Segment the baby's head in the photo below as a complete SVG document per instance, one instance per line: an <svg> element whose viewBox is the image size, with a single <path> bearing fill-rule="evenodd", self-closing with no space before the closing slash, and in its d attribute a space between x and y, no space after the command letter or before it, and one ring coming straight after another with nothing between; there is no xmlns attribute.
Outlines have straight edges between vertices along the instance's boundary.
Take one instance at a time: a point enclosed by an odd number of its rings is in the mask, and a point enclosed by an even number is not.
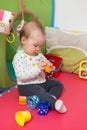
<svg viewBox="0 0 87 130"><path fill-rule="evenodd" d="M25 23L22 29L21 29L19 37L21 41L21 38L24 36L27 38L31 37L29 36L32 35L33 31L37 30L37 28L40 32L41 30L42 35L45 35L45 30L41 23L36 19L32 19L26 22Z"/></svg>
<svg viewBox="0 0 87 130"><path fill-rule="evenodd" d="M25 23L23 27L20 32L20 35L19 35L22 45L22 47L26 53L33 55L38 54L40 51L41 47L45 41L46 36L45 35L45 30L41 23L36 19L33 19L35 20L31 20L26 22Z"/></svg>

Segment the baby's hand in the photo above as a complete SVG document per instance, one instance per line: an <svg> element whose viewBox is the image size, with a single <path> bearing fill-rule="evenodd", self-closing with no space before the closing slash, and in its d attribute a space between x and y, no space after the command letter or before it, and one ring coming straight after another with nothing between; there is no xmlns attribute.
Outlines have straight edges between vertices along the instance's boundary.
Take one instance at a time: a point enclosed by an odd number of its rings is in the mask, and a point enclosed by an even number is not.
<svg viewBox="0 0 87 130"><path fill-rule="evenodd" d="M42 60L38 62L38 67L42 70L44 70L46 65L46 62L43 60Z"/></svg>
<svg viewBox="0 0 87 130"><path fill-rule="evenodd" d="M53 65L49 60L42 60L38 62L38 65L41 70L45 70L45 66L49 66L50 69L51 67L52 69Z"/></svg>
<svg viewBox="0 0 87 130"><path fill-rule="evenodd" d="M49 60L45 60L46 65L50 67L54 66L53 65Z"/></svg>

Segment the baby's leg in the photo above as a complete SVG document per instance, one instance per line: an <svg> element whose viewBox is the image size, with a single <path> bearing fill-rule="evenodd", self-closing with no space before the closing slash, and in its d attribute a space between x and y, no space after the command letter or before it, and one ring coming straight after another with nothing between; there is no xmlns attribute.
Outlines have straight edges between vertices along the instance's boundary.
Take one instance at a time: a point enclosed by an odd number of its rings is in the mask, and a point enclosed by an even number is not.
<svg viewBox="0 0 87 130"><path fill-rule="evenodd" d="M47 80L44 86L46 87L44 87L49 94L55 96L53 97L59 98L61 95L63 91L64 86L63 85L60 81L56 80Z"/></svg>
<svg viewBox="0 0 87 130"><path fill-rule="evenodd" d="M57 100L57 97L58 99L61 95L63 90L63 85L60 81L54 80L47 80L43 87L46 89L46 90L50 95L51 96L56 100L54 106L54 108L52 108L60 112L61 113L65 113L67 110L62 100ZM52 100L52 99L51 98L51 100ZM50 102L51 102L51 101L50 100Z"/></svg>
<svg viewBox="0 0 87 130"><path fill-rule="evenodd" d="M61 102L58 102L58 100L48 93L44 88L40 86L40 84L35 85L37 84L32 84L30 85L18 85L19 94L23 96L29 96L36 95L40 97L41 101L45 101L49 102L50 106L50 109L52 109L62 113L64 113L64 110L63 112L59 109L61 109L63 105L63 102L59 103Z"/></svg>

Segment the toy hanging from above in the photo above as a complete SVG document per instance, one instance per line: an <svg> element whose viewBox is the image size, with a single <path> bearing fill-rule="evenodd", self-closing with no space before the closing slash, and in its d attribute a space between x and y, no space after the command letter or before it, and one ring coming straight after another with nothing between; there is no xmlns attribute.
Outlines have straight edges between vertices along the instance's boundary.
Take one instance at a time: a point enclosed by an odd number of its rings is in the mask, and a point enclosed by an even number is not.
<svg viewBox="0 0 87 130"><path fill-rule="evenodd" d="M8 34L9 36L10 32L11 32L13 19L15 14L12 12L4 10L0 10L0 33Z"/></svg>
<svg viewBox="0 0 87 130"><path fill-rule="evenodd" d="M23 27L25 22L24 15L25 12L24 7L24 0L20 0L20 7L21 9L22 19L20 23L17 27L17 32L19 33ZM36 18L36 17L32 12L28 11L27 13L28 13L34 17L32 18Z"/></svg>
<svg viewBox="0 0 87 130"><path fill-rule="evenodd" d="M12 34L12 29L13 19L15 15L14 12L12 12L4 10L0 10L0 33L6 34L6 36L7 34L6 39L8 43L13 43L15 39L15 37L13 33Z"/></svg>
<svg viewBox="0 0 87 130"><path fill-rule="evenodd" d="M22 15L22 19L20 23L17 27L17 33L18 31L19 33L24 25L24 21L25 23L24 18L24 0L20 0L20 4Z"/></svg>

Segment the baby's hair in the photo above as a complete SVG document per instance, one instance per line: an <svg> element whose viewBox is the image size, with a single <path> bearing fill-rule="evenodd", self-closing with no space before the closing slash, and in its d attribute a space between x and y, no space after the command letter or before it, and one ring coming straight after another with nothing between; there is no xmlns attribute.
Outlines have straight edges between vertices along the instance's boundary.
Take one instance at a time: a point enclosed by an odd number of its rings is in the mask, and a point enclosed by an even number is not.
<svg viewBox="0 0 87 130"><path fill-rule="evenodd" d="M32 31L36 29L39 29L44 36L45 34L45 29L42 25L38 20L37 18L33 19L32 19L26 22L25 23L19 34L20 41L22 37L25 36L26 38L26 39L30 36Z"/></svg>

